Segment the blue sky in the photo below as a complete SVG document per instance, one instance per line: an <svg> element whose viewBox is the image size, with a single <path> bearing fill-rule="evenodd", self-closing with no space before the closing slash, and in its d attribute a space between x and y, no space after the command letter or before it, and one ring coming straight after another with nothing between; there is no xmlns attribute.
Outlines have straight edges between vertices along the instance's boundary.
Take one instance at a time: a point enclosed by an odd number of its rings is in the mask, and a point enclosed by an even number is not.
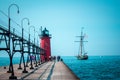
<svg viewBox="0 0 120 80"><path fill-rule="evenodd" d="M21 24L21 19L27 16L30 20L30 24L35 26L37 32L38 31L39 31L40 26L46 27L52 35L51 42L51 49L52 55L74 55L78 54L79 43L77 43L73 42L80 39L75 37L76 36L80 35L81 27L84 27L84 32L89 36L84 39L88 41L88 43L85 43L85 48L88 53L88 55L120 55L120 7L120 0L0 0L0 10L7 14L9 5L13 3L17 4L19 6L20 10L20 14L16 14L16 8L14 7L11 8L11 18L17 22L19 24ZM2 25L7 25L7 18L3 18L5 17L0 12L0 21ZM26 31L28 31L28 27L26 23L24 23L24 27ZM20 30L14 24L11 25L15 26L16 30ZM33 33L31 29L31 34Z"/></svg>

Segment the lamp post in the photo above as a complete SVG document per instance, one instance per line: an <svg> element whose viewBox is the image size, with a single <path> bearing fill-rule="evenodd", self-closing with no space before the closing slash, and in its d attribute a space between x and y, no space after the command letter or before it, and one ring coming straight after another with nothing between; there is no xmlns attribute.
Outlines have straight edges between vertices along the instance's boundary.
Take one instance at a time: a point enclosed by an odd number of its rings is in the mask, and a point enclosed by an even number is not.
<svg viewBox="0 0 120 80"><path fill-rule="evenodd" d="M39 35L38 31L36 31L34 32L38 34L37 40L37 44L36 44L39 48L38 38L39 40Z"/></svg>
<svg viewBox="0 0 120 80"><path fill-rule="evenodd" d="M22 32L22 55L21 53L23 60L24 68L23 73L28 73L28 71L26 71L26 69L24 57L24 49L23 42L24 34L23 21L26 20L28 21L28 26L30 23L28 18L24 18L21 20Z"/></svg>
<svg viewBox="0 0 120 80"><path fill-rule="evenodd" d="M23 44L24 32L23 24L24 20L27 20L28 22L28 26L30 23L28 18L24 18L21 20L22 32L22 51L21 55L22 53L19 66L18 70L19 69L23 69L21 67L22 57L23 59L23 63L26 63L24 62L24 58L23 55L24 57L23 53L24 51ZM24 70L26 70L25 68Z"/></svg>
<svg viewBox="0 0 120 80"><path fill-rule="evenodd" d="M36 51L35 55L36 59L35 57L36 63L35 67L39 67L37 65L37 48L36 46ZM38 36L37 38L37 44L35 45L39 46L38 41ZM34 32L38 34L39 37L39 33L36 31Z"/></svg>
<svg viewBox="0 0 120 80"><path fill-rule="evenodd" d="M12 53L14 52L11 52L11 47L10 49L11 42L10 44L11 34L10 32L11 28L11 24L10 11L12 6L15 6L17 9L18 14L19 12L19 8L17 4L11 4L8 8L8 28L9 32L8 30L9 35L9 39L8 43L9 53L8 53L10 58L10 62L9 71L7 72L11 71L12 72L10 77L8 78L11 79L17 79L17 78L14 74L13 63L12 62L13 54Z"/></svg>
<svg viewBox="0 0 120 80"><path fill-rule="evenodd" d="M29 43L30 41L30 28L34 28L34 45L35 43L35 27L34 26L30 26L29 29ZM31 66L30 69L34 69L33 66L32 61L32 57L30 57L31 59L30 58L31 62ZM34 51L34 46L33 48L33 53Z"/></svg>

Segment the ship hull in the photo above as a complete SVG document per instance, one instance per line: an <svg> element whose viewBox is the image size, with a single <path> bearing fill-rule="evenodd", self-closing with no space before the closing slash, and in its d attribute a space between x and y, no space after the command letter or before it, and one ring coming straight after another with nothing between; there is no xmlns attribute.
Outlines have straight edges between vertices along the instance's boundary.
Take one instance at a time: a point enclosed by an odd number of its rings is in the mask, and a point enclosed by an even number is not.
<svg viewBox="0 0 120 80"><path fill-rule="evenodd" d="M78 58L76 59L81 60L87 60L88 58L88 56L86 55L81 55L76 57Z"/></svg>

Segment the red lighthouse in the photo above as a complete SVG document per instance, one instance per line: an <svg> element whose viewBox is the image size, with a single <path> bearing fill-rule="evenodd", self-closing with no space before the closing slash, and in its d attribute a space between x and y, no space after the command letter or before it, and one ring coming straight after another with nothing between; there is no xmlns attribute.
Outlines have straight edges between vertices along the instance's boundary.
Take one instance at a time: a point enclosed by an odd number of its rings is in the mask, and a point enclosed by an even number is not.
<svg viewBox="0 0 120 80"><path fill-rule="evenodd" d="M40 45L43 50L44 48L44 55L41 55L41 60L44 61L49 61L49 59L51 55L51 51L50 38L51 38L49 32L45 27L43 31L41 27L41 44Z"/></svg>

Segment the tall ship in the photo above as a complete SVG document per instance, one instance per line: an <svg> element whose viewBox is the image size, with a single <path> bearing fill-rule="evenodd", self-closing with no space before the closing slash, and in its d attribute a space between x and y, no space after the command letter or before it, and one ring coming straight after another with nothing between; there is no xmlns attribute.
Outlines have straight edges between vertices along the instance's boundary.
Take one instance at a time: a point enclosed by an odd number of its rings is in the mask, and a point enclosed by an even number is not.
<svg viewBox="0 0 120 80"><path fill-rule="evenodd" d="M75 36L80 38L80 41L76 41L74 42L79 42L80 43L79 47L80 45L79 51L77 52L79 52L77 56L76 56L78 60L87 60L88 58L87 52L85 52L84 46L84 42L88 42L89 41L84 41L85 35L83 35L83 28L84 30L83 26L81 30L81 35L79 36Z"/></svg>

